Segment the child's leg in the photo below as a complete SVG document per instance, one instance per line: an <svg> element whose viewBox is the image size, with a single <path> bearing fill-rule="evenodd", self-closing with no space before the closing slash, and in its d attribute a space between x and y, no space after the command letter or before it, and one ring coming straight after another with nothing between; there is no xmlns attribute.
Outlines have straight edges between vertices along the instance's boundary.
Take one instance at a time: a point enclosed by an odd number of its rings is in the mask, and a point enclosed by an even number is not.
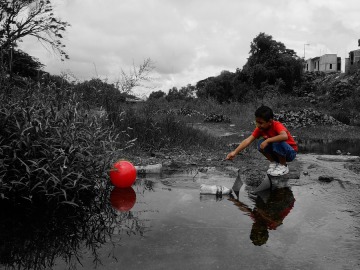
<svg viewBox="0 0 360 270"><path fill-rule="evenodd" d="M264 140L265 139L260 139L257 146L258 151L264 155L270 162L275 162L279 163L279 159L275 152L273 150L272 144L269 144L266 148L262 149L260 149L260 145Z"/></svg>
<svg viewBox="0 0 360 270"><path fill-rule="evenodd" d="M280 164L285 165L286 165L287 162L290 162L294 160L296 156L296 152L288 143L284 142L279 142L275 143L272 143L272 149L278 159Z"/></svg>

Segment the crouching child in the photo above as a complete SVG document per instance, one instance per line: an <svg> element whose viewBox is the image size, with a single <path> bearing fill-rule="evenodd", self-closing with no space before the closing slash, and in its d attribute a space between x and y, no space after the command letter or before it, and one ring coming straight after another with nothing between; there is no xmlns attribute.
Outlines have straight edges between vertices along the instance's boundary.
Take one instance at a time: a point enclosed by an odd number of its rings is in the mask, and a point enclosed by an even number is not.
<svg viewBox="0 0 360 270"><path fill-rule="evenodd" d="M228 160L232 160L255 140L261 138L258 143L258 149L270 162L267 173L272 176L279 176L287 174L289 171L288 163L294 160L298 151L298 146L288 130L282 123L273 119L274 115L272 109L266 106L260 106L255 112L256 127L250 136L242 141L236 149L228 154L226 158Z"/></svg>

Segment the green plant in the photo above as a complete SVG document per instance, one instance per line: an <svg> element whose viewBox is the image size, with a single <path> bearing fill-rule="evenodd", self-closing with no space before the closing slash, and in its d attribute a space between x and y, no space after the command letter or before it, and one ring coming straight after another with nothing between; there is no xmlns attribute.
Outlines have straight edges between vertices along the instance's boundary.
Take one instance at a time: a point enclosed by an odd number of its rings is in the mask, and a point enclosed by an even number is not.
<svg viewBox="0 0 360 270"><path fill-rule="evenodd" d="M112 126L107 125L105 116L90 115L82 106L76 93L70 88L60 89L51 85L40 85L40 87L30 87L26 89L13 89L11 96L2 93L0 97L1 101L0 112L0 170L0 197L9 199L24 198L30 201L39 201L65 203L73 205L80 205L83 196L92 196L93 192L107 182L107 170L112 161L120 155L123 149L132 145L128 140L119 140L117 130Z"/></svg>

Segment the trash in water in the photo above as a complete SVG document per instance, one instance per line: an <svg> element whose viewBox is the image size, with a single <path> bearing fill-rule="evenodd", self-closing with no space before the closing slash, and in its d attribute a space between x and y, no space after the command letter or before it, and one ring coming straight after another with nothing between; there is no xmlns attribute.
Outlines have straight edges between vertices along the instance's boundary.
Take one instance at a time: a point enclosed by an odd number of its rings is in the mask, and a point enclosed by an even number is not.
<svg viewBox="0 0 360 270"><path fill-rule="evenodd" d="M253 192L257 193L271 188L272 187L272 183L271 179L269 175L267 175L261 183Z"/></svg>
<svg viewBox="0 0 360 270"><path fill-rule="evenodd" d="M161 174L162 170L162 164L152 164L154 165L137 166L135 166L138 175L155 174Z"/></svg>
<svg viewBox="0 0 360 270"><path fill-rule="evenodd" d="M223 186L217 185L210 185L202 184L200 187L200 194L211 194L219 196L226 195L230 194L231 192L232 191L228 188Z"/></svg>

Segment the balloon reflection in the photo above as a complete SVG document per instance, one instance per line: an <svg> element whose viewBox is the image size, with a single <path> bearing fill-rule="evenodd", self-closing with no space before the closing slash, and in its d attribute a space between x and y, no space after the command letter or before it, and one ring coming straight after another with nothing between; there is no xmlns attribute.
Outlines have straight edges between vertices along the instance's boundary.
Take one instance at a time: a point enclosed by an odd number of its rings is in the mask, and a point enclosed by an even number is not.
<svg viewBox="0 0 360 270"><path fill-rule="evenodd" d="M115 187L111 192L110 196L110 200L112 207L121 212L126 212L132 209L136 202L136 194L133 188L131 187L125 188L121 188Z"/></svg>

